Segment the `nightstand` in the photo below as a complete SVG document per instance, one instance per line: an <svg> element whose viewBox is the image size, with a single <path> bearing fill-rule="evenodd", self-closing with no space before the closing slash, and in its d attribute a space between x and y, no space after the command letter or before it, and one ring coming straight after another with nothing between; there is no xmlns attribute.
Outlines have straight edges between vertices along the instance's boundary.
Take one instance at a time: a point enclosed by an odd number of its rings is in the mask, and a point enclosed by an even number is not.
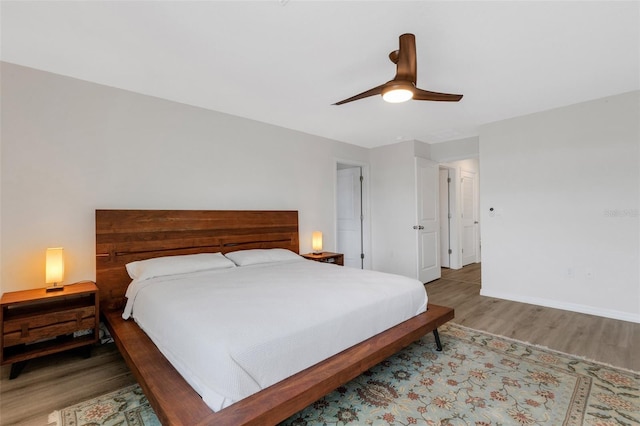
<svg viewBox="0 0 640 426"><path fill-rule="evenodd" d="M330 263L342 266L344 265L344 255L340 253L324 252L318 254L309 253L307 254L302 254L301 256L307 259L325 263Z"/></svg>
<svg viewBox="0 0 640 426"><path fill-rule="evenodd" d="M99 300L98 289L94 282L85 281L73 284L65 285L63 291L47 292L44 288L4 293L0 301L0 327L2 331L0 335L0 361L1 365L12 364L10 379L17 377L27 360L73 348L86 347L88 356L90 352L90 346L99 340Z"/></svg>

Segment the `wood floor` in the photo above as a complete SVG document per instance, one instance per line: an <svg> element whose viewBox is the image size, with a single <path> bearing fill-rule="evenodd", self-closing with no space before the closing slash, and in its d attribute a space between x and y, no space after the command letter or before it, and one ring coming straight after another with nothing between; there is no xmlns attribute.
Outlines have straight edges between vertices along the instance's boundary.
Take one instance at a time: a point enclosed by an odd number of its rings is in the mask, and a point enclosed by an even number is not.
<svg viewBox="0 0 640 426"><path fill-rule="evenodd" d="M426 285L430 303L455 307L456 317L453 322L473 328L525 341L640 372L640 324L633 323L480 296L480 264L473 264L459 270L443 269L442 278ZM0 382L0 425L17 425L42 426L47 424L48 414L53 411L120 388L135 382L114 345L110 344L94 348L92 358L84 359L78 354L70 353L58 354L29 362L20 376L14 380L8 380L9 366L2 366Z"/></svg>
<svg viewBox="0 0 640 426"><path fill-rule="evenodd" d="M458 270L443 269L442 278L426 285L430 303L455 307L455 318L453 322L469 327L547 347L563 352L577 355L634 371L640 371L640 324L522 303L487 297L479 295L480 285L480 264L473 264Z"/></svg>

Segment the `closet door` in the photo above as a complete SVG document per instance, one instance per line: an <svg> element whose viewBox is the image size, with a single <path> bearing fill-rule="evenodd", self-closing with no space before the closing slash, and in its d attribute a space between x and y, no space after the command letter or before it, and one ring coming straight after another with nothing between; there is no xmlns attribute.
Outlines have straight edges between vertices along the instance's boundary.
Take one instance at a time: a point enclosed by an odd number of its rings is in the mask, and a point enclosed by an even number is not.
<svg viewBox="0 0 640 426"><path fill-rule="evenodd" d="M415 230L417 236L418 280L425 283L438 279L441 275L439 253L440 234L439 223L439 168L437 163L419 157L415 159L416 181L416 202L417 210Z"/></svg>

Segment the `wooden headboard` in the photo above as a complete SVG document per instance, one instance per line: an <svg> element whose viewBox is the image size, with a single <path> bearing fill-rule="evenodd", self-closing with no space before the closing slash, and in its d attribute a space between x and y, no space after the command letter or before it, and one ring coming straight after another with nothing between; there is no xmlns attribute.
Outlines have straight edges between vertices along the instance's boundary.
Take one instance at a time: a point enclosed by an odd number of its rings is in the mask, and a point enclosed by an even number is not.
<svg viewBox="0 0 640 426"><path fill-rule="evenodd" d="M103 310L123 309L126 289L131 280L126 271L125 265L130 262L156 257L211 252L220 252L225 253L236 250L262 248L284 248L299 253L298 218L298 211L270 211L204 210L96 210L96 282L100 292L100 305Z"/></svg>

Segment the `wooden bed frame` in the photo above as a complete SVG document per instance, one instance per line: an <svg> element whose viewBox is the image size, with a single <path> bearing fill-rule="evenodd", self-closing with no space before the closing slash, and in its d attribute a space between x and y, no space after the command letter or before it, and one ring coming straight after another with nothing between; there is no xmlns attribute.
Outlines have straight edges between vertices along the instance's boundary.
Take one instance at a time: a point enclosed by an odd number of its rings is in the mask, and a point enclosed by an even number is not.
<svg viewBox="0 0 640 426"><path fill-rule="evenodd" d="M298 211L216 211L194 210L96 210L96 281L99 288L101 314L127 364L135 376L163 425L269 425L276 424L294 414L453 318L453 309L429 304L425 312L217 412L211 410L166 359L143 331L132 320L124 321L121 316L125 301L124 295L130 280L124 267L129 262L153 257L208 252L228 252L236 250L256 248L285 248L299 253Z"/></svg>

